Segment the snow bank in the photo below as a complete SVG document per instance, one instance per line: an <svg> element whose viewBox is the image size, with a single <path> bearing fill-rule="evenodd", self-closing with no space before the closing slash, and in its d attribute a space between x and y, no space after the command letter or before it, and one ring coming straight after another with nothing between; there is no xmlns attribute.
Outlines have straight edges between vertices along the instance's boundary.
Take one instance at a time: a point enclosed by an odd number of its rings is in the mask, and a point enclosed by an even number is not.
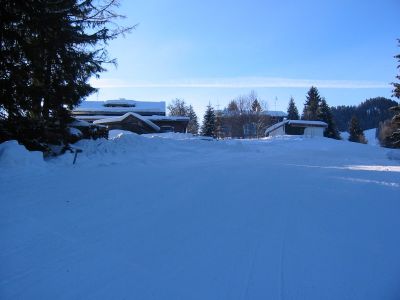
<svg viewBox="0 0 400 300"><path fill-rule="evenodd" d="M340 135L343 141L348 141L349 135L350 134L346 131L342 132L340 132Z"/></svg>
<svg viewBox="0 0 400 300"><path fill-rule="evenodd" d="M372 128L374 129L365 130L364 133L365 138L367 139L368 145L375 146L380 146L379 142L376 138L376 128Z"/></svg>
<svg viewBox="0 0 400 300"><path fill-rule="evenodd" d="M134 134L122 134L111 140L80 140L75 146L82 149L75 166L56 164L64 157L56 157L50 171L33 177L30 167L13 176L8 172L0 172L0 298L9 299L208 299L302 299L315 300L360 299L364 300L387 299L400 299L400 217L400 175L399 162L387 158L387 149L321 138L284 137L255 140L231 140L210 142L174 134L142 136Z"/></svg>
<svg viewBox="0 0 400 300"><path fill-rule="evenodd" d="M108 138L111 139L109 140L121 137L123 135L137 134L130 131L115 129L113 130L109 130L109 134Z"/></svg>
<svg viewBox="0 0 400 300"><path fill-rule="evenodd" d="M153 138L155 137L167 139L177 140L181 140L198 139L198 136L194 136L193 134L187 133L168 132L164 133L162 133L146 134L142 135L145 137Z"/></svg>
<svg viewBox="0 0 400 300"><path fill-rule="evenodd" d="M9 168L22 167L43 166L44 164L43 156L42 152L36 151L29 151L22 145L18 144L18 142L14 140L10 140L0 144L0 167L7 167Z"/></svg>
<svg viewBox="0 0 400 300"><path fill-rule="evenodd" d="M373 146L380 146L379 141L375 138L376 130L378 129L374 128L373 129L369 129L364 131L364 135L367 140L367 144ZM344 132L340 132L341 137L343 141L348 141L349 135L350 134L346 131Z"/></svg>

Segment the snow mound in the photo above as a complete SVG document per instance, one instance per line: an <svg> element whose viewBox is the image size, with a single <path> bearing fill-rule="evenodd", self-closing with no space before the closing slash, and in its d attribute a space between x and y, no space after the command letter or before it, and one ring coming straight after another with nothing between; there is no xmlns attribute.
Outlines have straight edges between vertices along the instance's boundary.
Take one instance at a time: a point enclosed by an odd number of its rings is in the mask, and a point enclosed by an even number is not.
<svg viewBox="0 0 400 300"><path fill-rule="evenodd" d="M35 166L39 166L44 165L43 154L38 151L28 151L24 146L19 144L16 140L10 140L0 144L0 167L16 167Z"/></svg>
<svg viewBox="0 0 400 300"><path fill-rule="evenodd" d="M350 134L346 131L342 132L340 132L340 137L341 135L342 140L347 141L348 141L349 135Z"/></svg>
<svg viewBox="0 0 400 300"><path fill-rule="evenodd" d="M146 134L142 135L145 137L152 138L156 137L160 138L178 140L197 139L198 139L198 137L193 135L194 134L186 133L171 132L167 132L165 133Z"/></svg>
<svg viewBox="0 0 400 300"><path fill-rule="evenodd" d="M109 139L112 139L119 138L123 135L137 134L130 131L115 129L114 130L110 130L109 133Z"/></svg>
<svg viewBox="0 0 400 300"><path fill-rule="evenodd" d="M364 131L364 135L367 141L367 144L373 146L380 146L379 142L376 138L376 132L377 128L373 128ZM340 133L342 140L347 141L348 141L349 135L350 134L346 131L344 132L340 132Z"/></svg>
<svg viewBox="0 0 400 300"><path fill-rule="evenodd" d="M379 146L379 142L376 138L376 128L372 128L364 131L365 138L367 139L367 143L370 145L375 146Z"/></svg>

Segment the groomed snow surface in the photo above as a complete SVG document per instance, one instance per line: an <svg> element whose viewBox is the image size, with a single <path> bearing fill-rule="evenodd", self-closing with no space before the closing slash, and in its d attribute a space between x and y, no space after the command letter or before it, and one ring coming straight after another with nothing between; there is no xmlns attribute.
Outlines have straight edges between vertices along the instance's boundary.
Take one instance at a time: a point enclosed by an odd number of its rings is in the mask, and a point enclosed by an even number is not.
<svg viewBox="0 0 400 300"><path fill-rule="evenodd" d="M143 136L119 132L110 140L82 141L74 146L83 149L74 166L72 153L45 162L14 142L0 144L0 299L319 299L400 299L400 165L398 151L322 138L281 137L254 141L244 140L210 141L186 135L163 134Z"/></svg>

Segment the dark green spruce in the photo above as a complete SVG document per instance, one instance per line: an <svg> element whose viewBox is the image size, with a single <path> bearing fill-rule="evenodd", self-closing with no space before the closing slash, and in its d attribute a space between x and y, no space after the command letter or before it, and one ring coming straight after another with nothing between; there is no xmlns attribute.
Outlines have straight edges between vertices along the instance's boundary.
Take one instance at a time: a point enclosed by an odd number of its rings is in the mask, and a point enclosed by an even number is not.
<svg viewBox="0 0 400 300"><path fill-rule="evenodd" d="M106 49L106 43L132 28L122 28L115 24L115 20L122 17L114 11L116 2L111 0L106 1L50 0L32 0L18 1L4 0L0 9L0 87L0 132L8 138L16 139L31 149L47 150L50 144L68 145L68 136L67 125L70 120L69 110L97 90L88 83L90 78L106 70L103 65L116 62L109 58Z"/></svg>
<svg viewBox="0 0 400 300"><path fill-rule="evenodd" d="M293 97L291 97L289 103L287 111L288 116L286 117L290 120L299 120L300 118L299 113L294 101Z"/></svg>
<svg viewBox="0 0 400 300"><path fill-rule="evenodd" d="M359 124L359 122L356 116L353 116L350 122L348 130L349 134L349 136L348 140L352 142L367 144L367 141L361 128Z"/></svg>
<svg viewBox="0 0 400 300"><path fill-rule="evenodd" d="M321 100L318 89L316 87L312 86L308 92L306 98L306 103L305 101L302 117L303 120L317 120L318 108L320 104Z"/></svg>
<svg viewBox="0 0 400 300"><path fill-rule="evenodd" d="M324 134L325 137L336 139L341 139L340 134L334 122L330 107L329 106L324 98L322 98L319 106L317 112L317 119L324 122L328 124L328 127L325 129Z"/></svg>
<svg viewBox="0 0 400 300"><path fill-rule="evenodd" d="M209 104L207 107L203 120L203 122L201 130L201 134L205 136L215 137L216 131L216 116L213 107Z"/></svg>

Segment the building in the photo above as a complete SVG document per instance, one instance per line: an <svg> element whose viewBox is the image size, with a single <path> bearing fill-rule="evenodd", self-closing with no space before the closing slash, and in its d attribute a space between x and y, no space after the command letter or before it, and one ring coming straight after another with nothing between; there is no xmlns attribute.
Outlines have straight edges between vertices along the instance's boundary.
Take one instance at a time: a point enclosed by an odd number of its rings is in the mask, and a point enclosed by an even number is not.
<svg viewBox="0 0 400 300"><path fill-rule="evenodd" d="M189 117L179 116L166 116L166 106L165 102L152 102L121 99L117 100L97 101L85 101L71 112L74 118L96 124L105 126L109 129L116 129L132 131L139 134L163 132L178 132L185 133L189 121Z"/></svg>
<svg viewBox="0 0 400 300"><path fill-rule="evenodd" d="M283 121L273 125L267 128L265 132L265 136L292 135L302 135L312 137L317 136L324 137L324 130L327 128L328 124L324 122L320 121L298 120L283 120Z"/></svg>
<svg viewBox="0 0 400 300"><path fill-rule="evenodd" d="M258 113L254 113L250 111L246 111L241 113L237 112L232 112L225 109L225 110L216 111L218 129L217 136L221 138L254 138L263 137L266 128L283 120L288 115L284 112L280 111L262 111Z"/></svg>

